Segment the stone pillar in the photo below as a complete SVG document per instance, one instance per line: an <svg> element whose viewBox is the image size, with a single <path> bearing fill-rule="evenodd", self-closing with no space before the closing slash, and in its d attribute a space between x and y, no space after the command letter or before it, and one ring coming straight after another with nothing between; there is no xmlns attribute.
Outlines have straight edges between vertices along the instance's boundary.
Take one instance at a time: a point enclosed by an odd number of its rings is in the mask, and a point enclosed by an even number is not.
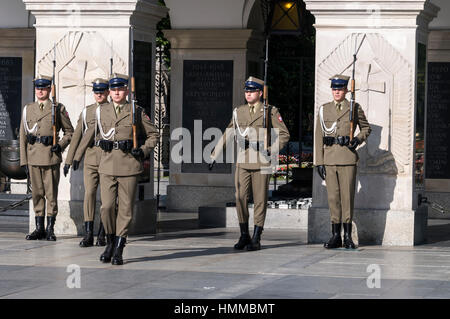
<svg viewBox="0 0 450 319"><path fill-rule="evenodd" d="M154 91L155 39L157 22L166 15L167 9L159 5L156 0L133 0L129 1L109 0L98 0L94 2L65 1L57 0L23 0L27 8L36 18L36 73L52 74L53 47L56 47L56 69L57 99L66 106L74 128L83 107L94 102L92 94L91 81L97 77L110 77L110 57L114 58L113 72L128 74L130 59L130 27L134 27L135 53L135 70L138 104L153 111L154 107L153 95ZM61 178L59 187L58 202L59 211L55 228L57 234L76 234L82 232L83 222L83 201L84 193L82 169L64 177L61 164ZM137 195L131 233L155 231L156 210L153 192L153 170L151 169L150 182L138 185ZM30 229L34 229L34 214L30 202ZM67 149L63 155L64 162Z"/></svg>
<svg viewBox="0 0 450 319"><path fill-rule="evenodd" d="M427 223L427 209L425 205L417 206L417 190L414 183L414 170L417 64L419 43L427 45L428 24L437 14L438 8L425 0L401 1L349 1L345 0L331 1L305 0L307 9L315 16L316 40L316 62L315 101L316 117L319 106L332 99L328 78L337 73L351 75L351 65L356 46L360 46L356 68L356 99L363 108L372 128L372 133L366 143L358 149L360 160L358 164L357 190L355 204L354 224L361 244L373 243L387 245L404 245L409 246L420 243L424 240ZM318 175L314 173L313 188L313 205L309 212L308 231L308 241L312 243L326 242L330 235L330 221L325 184Z"/></svg>
<svg viewBox="0 0 450 319"><path fill-rule="evenodd" d="M194 140L194 126L199 127L199 122L193 123L197 120L202 120L200 135L208 128L214 126L223 131L231 119L233 108L245 103L243 87L246 76L250 73L257 76L262 76L261 56L263 41L262 35L250 29L226 29L182 30L165 30L165 35L171 43L171 87L170 124L171 134L177 129L184 127L190 130L191 138L192 161L199 156L203 149L202 145L197 149ZM208 171L208 166L205 162L196 164L176 163L171 155L170 172L170 179L168 189L167 209L171 211L197 211L198 207L234 201L234 165L218 164L212 171ZM171 152L179 141L172 138L171 143ZM204 147L209 142L205 140Z"/></svg>

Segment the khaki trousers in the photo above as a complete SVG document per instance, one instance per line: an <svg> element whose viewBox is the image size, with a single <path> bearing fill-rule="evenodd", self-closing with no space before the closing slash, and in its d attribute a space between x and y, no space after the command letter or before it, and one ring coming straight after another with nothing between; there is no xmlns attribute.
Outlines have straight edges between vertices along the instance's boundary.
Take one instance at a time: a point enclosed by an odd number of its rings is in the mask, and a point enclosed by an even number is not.
<svg viewBox="0 0 450 319"><path fill-rule="evenodd" d="M326 182L328 197L328 201L331 218L331 223L335 224L346 223L351 223L353 216L355 189L356 173L357 169L356 165L348 165L338 166L326 165Z"/></svg>
<svg viewBox="0 0 450 319"><path fill-rule="evenodd" d="M235 175L236 201L236 206L239 222L240 223L248 223L249 218L248 203L250 192L253 192L254 208L254 225L263 227L264 225L267 207L268 191L268 187L271 174L261 174L260 169L244 169L237 166Z"/></svg>
<svg viewBox="0 0 450 319"><path fill-rule="evenodd" d="M138 175L120 177L100 173L101 204L101 217L105 230L105 234L115 234L116 236L127 237L129 225L132 219L134 202L137 183ZM117 202L117 213L116 210L116 200Z"/></svg>
<svg viewBox="0 0 450 319"><path fill-rule="evenodd" d="M38 166L28 165L32 190L32 198L35 215L40 217L45 216L45 205L47 208L47 217L56 216L58 212L57 200L58 194L58 187L60 176L60 164L47 166ZM47 205L44 204L46 200Z"/></svg>
<svg viewBox="0 0 450 319"><path fill-rule="evenodd" d="M84 186L85 190L83 207L84 213L84 221L89 222L94 221L95 210L96 204L96 195L99 182L98 166L91 165L87 164L84 164Z"/></svg>

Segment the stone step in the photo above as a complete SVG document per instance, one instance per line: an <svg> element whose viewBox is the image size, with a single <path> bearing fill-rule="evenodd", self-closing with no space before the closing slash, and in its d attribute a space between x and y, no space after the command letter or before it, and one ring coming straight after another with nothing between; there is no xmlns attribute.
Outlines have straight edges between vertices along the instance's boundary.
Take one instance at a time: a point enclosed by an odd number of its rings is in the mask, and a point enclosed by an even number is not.
<svg viewBox="0 0 450 319"><path fill-rule="evenodd" d="M6 194L2 193L0 196L0 222L3 226L4 229L9 227L7 225L14 225L11 227L16 228L16 225L21 225L24 227L28 227L29 217L29 200L26 200L18 206L13 208L9 208L4 211L2 209L18 201L26 199L28 195L24 194Z"/></svg>
<svg viewBox="0 0 450 319"><path fill-rule="evenodd" d="M30 194L16 194L0 193L0 201L16 201L24 199L32 195Z"/></svg>
<svg viewBox="0 0 450 319"><path fill-rule="evenodd" d="M0 213L0 223L7 222L11 222L24 223L28 225L29 221L29 216L19 215L5 215Z"/></svg>
<svg viewBox="0 0 450 319"><path fill-rule="evenodd" d="M291 229L306 230L308 226L308 209L294 209L272 208L267 208L266 213L266 217L264 227L266 229ZM236 210L236 207L212 206L199 207L198 219L200 227L239 227L239 223ZM253 226L253 205L249 205L249 211L250 217L249 224Z"/></svg>

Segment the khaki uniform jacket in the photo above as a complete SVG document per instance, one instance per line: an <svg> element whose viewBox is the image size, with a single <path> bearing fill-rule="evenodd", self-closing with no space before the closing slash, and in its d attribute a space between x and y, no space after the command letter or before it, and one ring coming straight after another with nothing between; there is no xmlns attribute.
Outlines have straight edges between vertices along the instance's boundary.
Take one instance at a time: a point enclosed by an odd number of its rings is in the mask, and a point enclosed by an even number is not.
<svg viewBox="0 0 450 319"><path fill-rule="evenodd" d="M111 141L132 140L132 105L128 102L123 105L120 113L116 116L115 108L113 103L103 104L100 109L100 118L103 131L106 134L111 128L115 128L115 133ZM136 158L131 153L126 153L119 149L114 149L110 152L106 152L100 149L101 155L99 169L99 173L116 176L127 176L136 175L143 172L143 167L142 162ZM150 119L146 114L143 108L136 106L136 121L138 138L142 136L145 141L140 147L143 151L145 158L149 156L151 151L157 144L159 140L159 134L156 127L152 124ZM96 140L102 139L101 135L97 131ZM94 136L94 129L89 133L92 139Z"/></svg>
<svg viewBox="0 0 450 319"><path fill-rule="evenodd" d="M66 157L65 164L72 165L73 160L80 162L84 154L84 163L93 166L98 166L99 164L101 153L99 148L91 147L94 139L89 138L92 134L89 133L94 131L96 123L96 109L99 105L96 103L84 107L86 108L86 121L87 127L85 127L83 116L83 112L81 113L74 133L71 141L68 153Z"/></svg>
<svg viewBox="0 0 450 319"><path fill-rule="evenodd" d="M323 144L323 137L325 136L320 121L320 116L317 115L315 132L314 165L356 165L359 158L356 150L351 150L346 146L335 144L331 146L327 146ZM349 136L350 132L350 122L349 117L350 103L346 98L342 103L342 110L338 111L334 102L333 101L323 105L323 119L326 127L330 128L336 121L336 132L331 135L326 135L335 137L340 136ZM359 134L356 136L362 144L367 139L371 131L370 127L363 110L358 103L355 103L357 111L355 118L354 130L358 126L360 130Z"/></svg>
<svg viewBox="0 0 450 319"><path fill-rule="evenodd" d="M20 165L49 166L59 164L62 162L61 153L51 152L51 144L49 147L37 142L32 145L28 144L26 136L28 134L25 130L23 119L23 108L22 112L20 128ZM32 129L35 124L37 129L33 135L40 136L53 136L52 123L52 104L50 100L47 100L44 104L44 108L41 112L38 102L27 104L26 113L26 119L29 129ZM62 151L67 147L71 140L74 130L67 112L64 106L59 103L56 109L56 128L57 134L61 128L64 134L62 139L57 142L61 147Z"/></svg>
<svg viewBox="0 0 450 319"><path fill-rule="evenodd" d="M245 131L246 127L253 128L255 131L257 136L250 136L247 138L251 141L264 142L264 137L259 135L259 130L263 128L263 104L259 102L254 106L255 114L250 115L250 109L247 103L236 108L238 125L241 132ZM271 122L272 128L279 129L278 135L279 145L279 150L283 149L289 140L290 136L289 132L281 117L280 113L276 107L272 106L271 111ZM263 166L267 166L271 163L262 163L260 160L260 156L257 156L257 163L251 163L245 162L243 163L237 162L236 166L246 169L259 169ZM220 139L213 152L211 158L215 160L221 155L222 151L226 146L226 137L223 135ZM238 158L249 159L251 148L246 149L242 148L238 148ZM227 127L227 129L235 127L234 116ZM240 134L236 126L236 135ZM275 140L271 140L271 145L274 145Z"/></svg>

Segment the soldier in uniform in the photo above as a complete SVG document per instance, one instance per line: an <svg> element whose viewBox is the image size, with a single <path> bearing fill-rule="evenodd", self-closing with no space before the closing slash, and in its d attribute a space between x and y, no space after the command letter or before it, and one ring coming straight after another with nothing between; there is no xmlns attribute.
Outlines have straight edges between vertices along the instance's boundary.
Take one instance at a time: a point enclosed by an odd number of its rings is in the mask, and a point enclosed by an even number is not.
<svg viewBox="0 0 450 319"><path fill-rule="evenodd" d="M95 138L95 145L101 148L101 154L99 167L101 196L101 217L105 228L107 244L100 260L105 263L110 262L114 265L123 265L122 255L128 233L128 228L132 218L138 176L143 172L143 160L150 156L151 151L157 144L159 140L159 133L142 107L136 106L136 121L137 135L143 137L143 144L133 149L132 106L126 99L129 92L128 87L128 76L114 73L109 81L112 103L106 104L99 108L96 114L96 120L98 124L98 131ZM116 211L116 199L117 201L117 214Z"/></svg>
<svg viewBox="0 0 450 319"><path fill-rule="evenodd" d="M345 97L348 91L347 86L350 77L341 75L336 75L331 78L331 87L334 100L320 107L316 123L315 134L315 164L318 168L318 173L326 182L328 197L328 202L331 216L332 236L328 242L323 245L326 249L343 247L350 249L356 248L351 236L356 176L358 155L355 149L367 139L371 131L370 127L363 110L359 104L355 102L354 111L354 129L357 125L360 130L359 134L350 140L350 121L349 117L350 103ZM344 229L344 243L342 243L341 232L341 222Z"/></svg>
<svg viewBox="0 0 450 319"><path fill-rule="evenodd" d="M261 248L260 241L265 221L268 195L268 186L271 174L267 172L263 172L264 167L271 165L266 161L264 164L264 157L251 155L257 152L263 153L264 147L264 138L262 134L259 134L263 127L263 117L264 107L261 102L261 98L263 94L264 82L256 77L249 77L245 83L245 97L247 104L242 105L234 109L233 116L227 129L234 128L235 134L238 140L238 159L235 170L236 206L239 222L241 236L238 241L234 246L235 249L241 250L247 247L247 250L258 250ZM278 137L280 151L286 145L289 140L290 136L288 131L277 108L270 105L270 121L271 127L279 130ZM253 193L254 205L254 231L252 239L249 234L249 218L248 203L251 191ZM211 170L226 144L226 138L222 136L215 148L211 156L212 164L209 165ZM270 145L267 150L270 154ZM242 145L239 141L244 141Z"/></svg>
<svg viewBox="0 0 450 319"><path fill-rule="evenodd" d="M23 107L20 128L20 165L24 167L30 178L32 189L32 198L35 214L36 230L26 236L27 240L45 239L55 241L54 226L58 209L57 202L58 188L60 173L61 154L70 142L74 130L67 112L65 108L61 103L57 103L55 114L55 122L57 135L61 128L64 134L62 139L53 144L52 117L52 103L49 98L51 90L52 77L41 75L34 79L37 102L27 104ZM47 211L47 229L44 228L45 211Z"/></svg>
<svg viewBox="0 0 450 319"><path fill-rule="evenodd" d="M84 185L85 189L83 211L84 209L85 235L79 244L81 248L93 246L94 218L96 202L96 196L99 179L98 169L101 153L99 148L93 146L92 134L84 134L88 132L95 132L96 116L96 108L108 102L109 90L109 83L107 79L97 78L92 83L94 96L96 103L86 106L81 113L73 136L71 141L64 168L64 174L66 177L72 164L73 170L77 170L84 154L84 165L83 169ZM103 224L100 222L96 245L99 246L106 246Z"/></svg>

